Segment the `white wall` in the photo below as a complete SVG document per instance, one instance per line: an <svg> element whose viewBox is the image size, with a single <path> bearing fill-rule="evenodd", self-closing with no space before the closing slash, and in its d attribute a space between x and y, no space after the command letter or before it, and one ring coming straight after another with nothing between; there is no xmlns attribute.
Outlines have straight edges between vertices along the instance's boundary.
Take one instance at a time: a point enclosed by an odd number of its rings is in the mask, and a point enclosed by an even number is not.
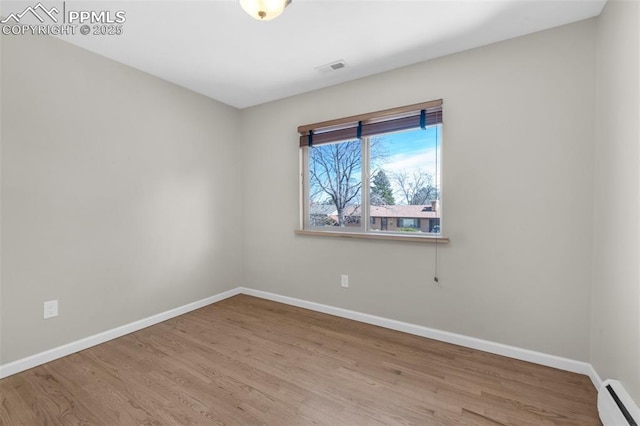
<svg viewBox="0 0 640 426"><path fill-rule="evenodd" d="M584 361L589 359L589 340L593 207L593 155L595 108L595 19L488 46L241 111L244 173L244 285L250 287ZM358 240L341 240L293 235L298 225L299 184L297 125L436 99L444 98L444 232L452 242L439 248L439 285L433 284L434 246L397 242ZM340 288L339 274L350 274L351 287L347 290Z"/></svg>
<svg viewBox="0 0 640 426"><path fill-rule="evenodd" d="M240 198L233 183L239 181L237 144L238 110L50 37L2 36L2 241L2 316L0 365L239 286L240 282ZM58 318L42 321L42 302L58 298L61 313Z"/></svg>
<svg viewBox="0 0 640 426"><path fill-rule="evenodd" d="M637 1L609 0L598 21L598 122L596 152L594 244L593 306L591 338L591 362L602 377L621 380L636 402L640 405L640 169L640 7Z"/></svg>

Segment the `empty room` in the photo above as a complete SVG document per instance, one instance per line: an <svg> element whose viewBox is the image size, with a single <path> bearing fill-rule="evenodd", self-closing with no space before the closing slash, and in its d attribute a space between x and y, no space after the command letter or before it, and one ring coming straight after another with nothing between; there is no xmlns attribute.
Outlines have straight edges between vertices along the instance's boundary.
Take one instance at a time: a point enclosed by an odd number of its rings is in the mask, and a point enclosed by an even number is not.
<svg viewBox="0 0 640 426"><path fill-rule="evenodd" d="M2 1L0 5L0 425L571 425L638 426L640 418L640 1L628 0L272 0Z"/></svg>

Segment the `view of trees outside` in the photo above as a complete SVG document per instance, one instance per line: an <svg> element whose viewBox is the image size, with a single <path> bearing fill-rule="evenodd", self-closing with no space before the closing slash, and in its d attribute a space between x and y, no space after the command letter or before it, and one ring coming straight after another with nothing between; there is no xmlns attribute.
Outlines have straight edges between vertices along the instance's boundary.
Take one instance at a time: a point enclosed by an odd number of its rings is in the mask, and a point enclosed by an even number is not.
<svg viewBox="0 0 640 426"><path fill-rule="evenodd" d="M440 126L432 126L424 130L420 129L374 137L369 140L370 166L369 200L371 206L431 205L432 201L440 200L440 183L439 172L441 135ZM361 215L360 208L363 188L362 183L362 149L360 140L319 145L309 149L309 197L311 221L314 226L344 226L359 224Z"/></svg>
<svg viewBox="0 0 640 426"><path fill-rule="evenodd" d="M328 205L335 207L337 219L336 226L346 226L346 208L351 205L360 205L362 182L361 176L362 158L361 142L357 140L345 142L328 144L310 148L309 160L310 200L311 204ZM335 225L330 222L326 225Z"/></svg>
<svg viewBox="0 0 640 426"><path fill-rule="evenodd" d="M391 184L384 170L381 169L373 176L370 194L370 205L392 205L396 204Z"/></svg>
<svg viewBox="0 0 640 426"><path fill-rule="evenodd" d="M417 169L410 173L404 170L393 173L392 178L399 192L402 196L402 203L412 205L422 205L434 200L439 200L439 192L435 185L435 180L434 175L423 169Z"/></svg>

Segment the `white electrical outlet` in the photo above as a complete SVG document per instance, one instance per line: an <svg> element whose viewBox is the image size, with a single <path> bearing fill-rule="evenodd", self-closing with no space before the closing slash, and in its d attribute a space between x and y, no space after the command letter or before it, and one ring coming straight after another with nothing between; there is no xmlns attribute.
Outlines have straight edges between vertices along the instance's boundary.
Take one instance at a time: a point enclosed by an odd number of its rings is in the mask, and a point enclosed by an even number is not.
<svg viewBox="0 0 640 426"><path fill-rule="evenodd" d="M349 276L347 275L341 275L341 286L344 288L348 288L349 286Z"/></svg>
<svg viewBox="0 0 640 426"><path fill-rule="evenodd" d="M42 318L47 319L59 316L58 315L58 300L52 300L50 301L45 301L44 304L44 314Z"/></svg>

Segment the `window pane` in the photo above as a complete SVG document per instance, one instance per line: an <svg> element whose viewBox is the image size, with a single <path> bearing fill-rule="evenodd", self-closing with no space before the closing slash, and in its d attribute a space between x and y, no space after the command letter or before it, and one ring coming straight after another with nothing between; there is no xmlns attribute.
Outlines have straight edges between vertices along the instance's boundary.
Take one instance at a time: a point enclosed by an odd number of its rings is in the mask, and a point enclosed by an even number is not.
<svg viewBox="0 0 640 426"><path fill-rule="evenodd" d="M309 225L317 227L344 227L361 228L361 215L360 210L362 181L361 177L362 165L362 146L359 140L349 141L309 147L309 204L308 208L309 216Z"/></svg>
<svg viewBox="0 0 640 426"><path fill-rule="evenodd" d="M370 211L371 219L369 229L373 231L440 233L440 177L441 125L428 127L424 130L420 129L383 135L370 138L370 173L371 179L369 187Z"/></svg>
<svg viewBox="0 0 640 426"><path fill-rule="evenodd" d="M420 219L412 218L398 218L398 227L401 228L414 228L419 229L420 227Z"/></svg>

